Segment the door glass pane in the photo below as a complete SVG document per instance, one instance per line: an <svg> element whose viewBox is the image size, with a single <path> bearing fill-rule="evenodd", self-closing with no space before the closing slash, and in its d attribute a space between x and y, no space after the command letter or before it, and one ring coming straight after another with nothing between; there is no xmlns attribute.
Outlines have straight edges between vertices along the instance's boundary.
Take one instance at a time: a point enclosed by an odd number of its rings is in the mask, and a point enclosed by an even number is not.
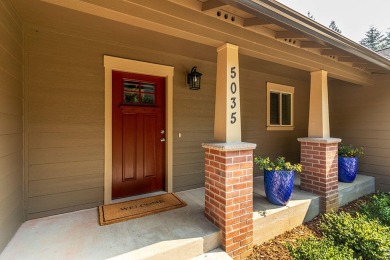
<svg viewBox="0 0 390 260"><path fill-rule="evenodd" d="M282 94L282 125L291 125L291 94Z"/></svg>
<svg viewBox="0 0 390 260"><path fill-rule="evenodd" d="M125 92L124 95L124 103L138 103L139 101L139 93L131 92Z"/></svg>
<svg viewBox="0 0 390 260"><path fill-rule="evenodd" d="M124 99L123 102L126 103L131 103L129 104L138 103L139 101L139 83L135 81L124 81L124 87L123 85L124 95L123 94Z"/></svg>
<svg viewBox="0 0 390 260"><path fill-rule="evenodd" d="M155 98L154 94L142 94L142 103L145 104L155 104Z"/></svg>
<svg viewBox="0 0 390 260"><path fill-rule="evenodd" d="M138 91L138 82L130 81L124 81L124 90L125 92L130 91Z"/></svg>
<svg viewBox="0 0 390 260"><path fill-rule="evenodd" d="M141 92L154 93L155 87L156 86L152 83L141 83Z"/></svg>
<svg viewBox="0 0 390 260"><path fill-rule="evenodd" d="M280 124L279 117L279 93L272 93L271 91L270 96L270 124L273 125L278 125Z"/></svg>
<svg viewBox="0 0 390 260"><path fill-rule="evenodd" d="M150 83L135 81L127 80L123 82L124 86L124 89L123 87L124 95L123 94L124 101L123 99L124 104L141 105L141 104L146 105L155 105L155 85L154 83Z"/></svg>

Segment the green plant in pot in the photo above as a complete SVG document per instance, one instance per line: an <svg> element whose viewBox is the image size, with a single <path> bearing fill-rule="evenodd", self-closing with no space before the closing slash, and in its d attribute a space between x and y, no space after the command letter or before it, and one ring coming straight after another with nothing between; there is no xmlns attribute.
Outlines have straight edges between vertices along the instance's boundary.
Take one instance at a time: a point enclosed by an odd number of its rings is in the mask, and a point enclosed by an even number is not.
<svg viewBox="0 0 390 260"><path fill-rule="evenodd" d="M349 183L353 182L355 180L358 169L358 157L364 154L363 149L363 147L355 147L351 145L347 145L341 144L339 145L338 154L338 177L339 181Z"/></svg>
<svg viewBox="0 0 390 260"><path fill-rule="evenodd" d="M294 185L294 172L296 171L301 172L302 168L302 164L291 164L290 162L286 162L284 157L278 157L275 161L271 161L269 157L263 158L259 156L255 156L254 161L257 166L262 170L264 170L264 180L266 196L268 201L276 205L280 205L282 206L286 205L291 197Z"/></svg>

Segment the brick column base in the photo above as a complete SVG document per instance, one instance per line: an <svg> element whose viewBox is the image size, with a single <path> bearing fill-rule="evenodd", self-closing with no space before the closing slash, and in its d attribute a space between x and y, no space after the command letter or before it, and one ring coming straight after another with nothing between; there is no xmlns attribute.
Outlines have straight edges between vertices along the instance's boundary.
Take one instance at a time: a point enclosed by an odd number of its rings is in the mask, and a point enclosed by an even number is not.
<svg viewBox="0 0 390 260"><path fill-rule="evenodd" d="M338 192L338 144L342 140L337 138L300 138L297 140L301 142L301 162L302 166L301 181L300 189L314 193L320 196L320 211L323 213L338 209L339 205Z"/></svg>
<svg viewBox="0 0 390 260"><path fill-rule="evenodd" d="M205 216L214 224L221 229L222 235L222 247L233 259L242 259L251 253L253 237L253 150L256 146L255 144L243 143L220 143L216 144L203 144L205 151Z"/></svg>

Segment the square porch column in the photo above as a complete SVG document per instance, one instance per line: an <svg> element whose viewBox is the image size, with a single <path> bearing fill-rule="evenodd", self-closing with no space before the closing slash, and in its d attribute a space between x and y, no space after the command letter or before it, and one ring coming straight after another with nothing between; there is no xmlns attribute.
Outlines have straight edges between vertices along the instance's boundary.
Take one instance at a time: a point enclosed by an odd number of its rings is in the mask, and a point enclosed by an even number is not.
<svg viewBox="0 0 390 260"><path fill-rule="evenodd" d="M302 166L301 181L301 189L314 193L320 196L320 212L327 212L339 208L338 197L338 144L342 140L337 138L330 138L328 99L328 90L327 71L320 70L311 73L310 100L308 138L299 138L298 141L301 142L301 162Z"/></svg>
<svg viewBox="0 0 390 260"><path fill-rule="evenodd" d="M302 190L308 191L316 194L320 196L320 212L324 213L329 211L338 209L339 205L338 190L338 144L342 140L337 138L300 138L297 140L301 142L301 159L302 169L300 186Z"/></svg>
<svg viewBox="0 0 390 260"><path fill-rule="evenodd" d="M219 143L203 144L205 151L205 216L214 224L221 229L222 235L222 247L229 255L235 259L242 259L250 254L252 249L253 235L253 150L256 146L255 144L245 143Z"/></svg>
<svg viewBox="0 0 390 260"><path fill-rule="evenodd" d="M215 109L214 128L214 138L217 143L203 144L205 151L205 216L222 231L222 247L233 259L242 259L251 253L253 237L253 150L257 145L241 142L240 84L239 77L238 46L227 43L218 48Z"/></svg>

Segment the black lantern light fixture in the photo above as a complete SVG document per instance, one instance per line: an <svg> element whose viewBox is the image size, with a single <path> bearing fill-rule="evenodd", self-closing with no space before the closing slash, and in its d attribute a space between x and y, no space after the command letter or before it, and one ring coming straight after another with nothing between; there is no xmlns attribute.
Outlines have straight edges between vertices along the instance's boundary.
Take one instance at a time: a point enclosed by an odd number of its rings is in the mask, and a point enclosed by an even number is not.
<svg viewBox="0 0 390 260"><path fill-rule="evenodd" d="M200 89L200 85L202 73L198 72L196 66L194 66L191 70L191 71L187 76L187 83L189 86L190 90L198 90Z"/></svg>

